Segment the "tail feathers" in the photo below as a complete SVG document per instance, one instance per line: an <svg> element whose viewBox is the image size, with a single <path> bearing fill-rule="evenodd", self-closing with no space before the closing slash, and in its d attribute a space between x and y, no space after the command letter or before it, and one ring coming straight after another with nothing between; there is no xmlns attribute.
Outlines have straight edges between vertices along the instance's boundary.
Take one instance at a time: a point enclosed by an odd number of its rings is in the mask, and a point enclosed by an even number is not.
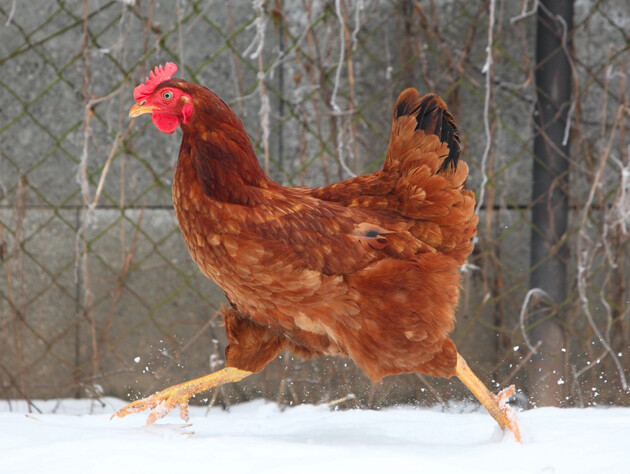
<svg viewBox="0 0 630 474"><path fill-rule="evenodd" d="M391 142L398 140L407 142L406 138L414 142L415 131L421 130L426 133L418 138L428 135L434 135L438 137L439 141L448 147L449 152L441 164L437 172L448 170L456 170L461 151L459 136L455 122L444 101L435 94L427 94L419 98L416 89L410 88L401 93L395 105ZM415 123L414 128L410 127L411 123ZM413 146L412 142L407 144ZM407 150L397 150L403 152ZM406 137L403 135L411 135Z"/></svg>
<svg viewBox="0 0 630 474"><path fill-rule="evenodd" d="M474 194L464 188L469 173L467 164L460 160L461 149L456 125L444 101L438 95L430 94L420 97L415 89L407 89L401 93L395 105L391 138L384 169L385 173L396 177L392 193L396 201L396 208L399 213L415 221L410 231L417 239L463 263L472 249L470 239L475 233L477 219L474 213Z"/></svg>

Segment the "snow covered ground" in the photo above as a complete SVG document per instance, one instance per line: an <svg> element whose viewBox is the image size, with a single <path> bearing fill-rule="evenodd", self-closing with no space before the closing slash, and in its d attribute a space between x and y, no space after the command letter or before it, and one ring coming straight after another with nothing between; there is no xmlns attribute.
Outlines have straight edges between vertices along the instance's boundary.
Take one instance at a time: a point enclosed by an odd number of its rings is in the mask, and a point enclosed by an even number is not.
<svg viewBox="0 0 630 474"><path fill-rule="evenodd" d="M191 407L191 425L185 425L174 413L150 426L144 426L145 415L139 414L109 421L110 414L125 403L120 399L104 399L105 406L86 400L36 401L41 413L28 413L25 403L0 401L0 473L133 473L192 472L269 473L435 473L630 473L630 408L563 409L543 408L521 412L519 419L525 442L522 446L501 434L488 414L482 411L454 413L444 413L439 409L394 408L377 411L332 411L326 406L300 406L282 411L274 404L262 401L233 406L228 413L216 408Z"/></svg>

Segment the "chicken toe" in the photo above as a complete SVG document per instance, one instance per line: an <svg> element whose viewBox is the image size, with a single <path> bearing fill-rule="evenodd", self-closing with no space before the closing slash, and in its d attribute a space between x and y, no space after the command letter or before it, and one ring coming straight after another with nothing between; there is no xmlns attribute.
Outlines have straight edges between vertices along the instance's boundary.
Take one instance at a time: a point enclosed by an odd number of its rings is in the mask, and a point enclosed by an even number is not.
<svg viewBox="0 0 630 474"><path fill-rule="evenodd" d="M519 428L516 420L514 411L507 403L510 397L514 394L515 390L514 385L510 386L503 390L498 395L492 394L472 371L462 356L458 354L457 358L456 375L469 389L488 411L504 431L508 431L512 433L514 437L518 442L522 442Z"/></svg>
<svg viewBox="0 0 630 474"><path fill-rule="evenodd" d="M180 408L180 416L184 421L188 421L188 401L194 395L226 383L238 381L253 373L252 372L231 367L227 367L218 371L199 378L178 384L165 389L153 395L133 402L122 408L113 414L111 418L117 417L121 418L131 414L146 410L152 410L147 419L147 424L151 424L163 417L179 404Z"/></svg>

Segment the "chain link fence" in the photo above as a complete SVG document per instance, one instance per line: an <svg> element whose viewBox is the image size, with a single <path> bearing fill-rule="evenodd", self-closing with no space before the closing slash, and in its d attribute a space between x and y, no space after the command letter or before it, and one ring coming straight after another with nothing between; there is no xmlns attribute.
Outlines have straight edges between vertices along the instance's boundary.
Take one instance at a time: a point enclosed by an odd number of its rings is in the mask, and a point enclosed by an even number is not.
<svg viewBox="0 0 630 474"><path fill-rule="evenodd" d="M0 398L98 397L109 395L132 398L222 367L225 338L217 310L224 301L221 292L202 276L188 256L172 210L170 191L181 135L159 134L148 120L128 120L133 89L155 65L174 60L179 66L178 76L210 87L232 107L244 122L265 169L281 184L318 186L376 170L382 164L389 137L392 106L399 92L407 86L438 93L446 99L461 129L464 158L470 165L469 187L477 191L481 218L476 250L464 272L463 295L453 336L461 352L484 380L492 386L515 382L519 388L527 388L527 366L536 347L527 337L532 302L541 295L529 292L531 232L540 232L531 220L536 9L537 1L294 0L64 1L37 0L32 2L0 1L0 372ZM630 70L630 6L623 0L576 2L575 29L558 33L573 40L572 63L574 86L567 137L571 142L570 225L564 241L570 246L568 297L554 312L567 335L565 373L549 375L548 383L561 384L567 404L629 403L624 374L628 371L630 184L628 74ZM461 390L459 384L415 375L391 376L375 387L346 359L300 361L284 354L261 374L210 393L210 404L227 404L262 396L284 403L325 402L374 407L394 403L443 403Z"/></svg>

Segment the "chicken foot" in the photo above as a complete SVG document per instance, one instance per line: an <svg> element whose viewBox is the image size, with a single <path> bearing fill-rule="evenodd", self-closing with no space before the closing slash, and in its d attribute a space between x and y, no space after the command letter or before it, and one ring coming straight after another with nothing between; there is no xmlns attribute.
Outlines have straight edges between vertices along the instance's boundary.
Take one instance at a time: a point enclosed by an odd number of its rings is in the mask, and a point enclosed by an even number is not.
<svg viewBox="0 0 630 474"><path fill-rule="evenodd" d="M521 443L521 437L519 428L512 408L507 405L507 401L515 392L515 387L512 385L503 390L496 395L489 391L477 376L472 371L462 356L458 352L457 357L456 372L455 374L469 389L488 411L504 431L509 430L514 436L517 441Z"/></svg>
<svg viewBox="0 0 630 474"><path fill-rule="evenodd" d="M220 370L202 377L184 382L167 388L149 397L137 400L115 412L110 419L116 416L120 418L124 417L130 414L146 410L152 410L147 419L147 425L152 423L161 418L171 411L175 406L180 405L180 416L184 421L188 421L188 401L193 395L227 383L239 381L254 373L249 371L240 369L233 367L226 367Z"/></svg>

